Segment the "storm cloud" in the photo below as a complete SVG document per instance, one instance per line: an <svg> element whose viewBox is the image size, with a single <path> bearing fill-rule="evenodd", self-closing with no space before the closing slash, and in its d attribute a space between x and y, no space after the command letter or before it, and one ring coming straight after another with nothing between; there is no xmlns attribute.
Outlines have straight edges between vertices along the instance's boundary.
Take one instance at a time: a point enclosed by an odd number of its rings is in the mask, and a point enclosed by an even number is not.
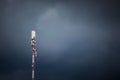
<svg viewBox="0 0 120 80"><path fill-rule="evenodd" d="M50 0L52 1L47 0L41 1L43 0L2 0L0 4L0 12L1 12L0 16L1 20L0 25L0 33L1 37L0 42L0 49L1 53L0 62L1 62L0 69L0 80L7 80L9 79L14 80L31 80L31 39L31 30L36 30L37 36L37 50L38 56L36 59L36 64L35 75L36 80L94 80L107 80L111 79L114 80L119 79L120 71L120 48L120 22L119 18L120 14L118 2L116 1L111 1L103 0L105 1L83 0L78 1L68 0Z"/></svg>

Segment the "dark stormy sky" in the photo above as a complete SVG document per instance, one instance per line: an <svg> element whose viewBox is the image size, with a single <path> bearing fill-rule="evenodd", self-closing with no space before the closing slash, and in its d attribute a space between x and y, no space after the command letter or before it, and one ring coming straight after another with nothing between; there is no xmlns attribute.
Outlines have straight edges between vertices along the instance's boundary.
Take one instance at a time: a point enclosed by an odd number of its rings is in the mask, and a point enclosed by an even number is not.
<svg viewBox="0 0 120 80"><path fill-rule="evenodd" d="M35 63L35 80L120 80L120 8L118 0L0 0L0 80L31 80L31 31L32 29L36 30L37 34L37 48L38 56Z"/></svg>

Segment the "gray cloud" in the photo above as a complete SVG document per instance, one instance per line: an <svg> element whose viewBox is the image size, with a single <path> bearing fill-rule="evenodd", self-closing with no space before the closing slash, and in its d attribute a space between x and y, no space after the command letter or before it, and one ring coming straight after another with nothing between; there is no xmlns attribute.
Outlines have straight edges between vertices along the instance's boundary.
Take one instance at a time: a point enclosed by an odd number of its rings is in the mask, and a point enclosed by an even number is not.
<svg viewBox="0 0 120 80"><path fill-rule="evenodd" d="M1 38L0 45L1 43L0 49L2 57L1 56L0 60L3 66L0 69L1 72L0 79L5 80L11 79L12 80L16 80L23 79L28 80L32 74L22 69L31 70L31 52L30 39L31 29L35 29L37 33L37 46L38 56L36 62L36 79L53 80L62 80L66 79L71 80L80 80L78 79L88 80L88 78L92 80L98 80L102 78L105 79L110 77L106 75L111 75L111 78L114 78L113 72L116 74L120 71L118 67L119 66L119 51L120 39L119 37L120 31L118 19L117 17L119 12L115 6L111 7L115 3L109 3L108 6L106 0L103 5L103 2L85 1L59 1L61 0L53 1L40 1L34 0L36 1L28 0L25 1L21 0L5 0L1 6L2 8L1 12L4 12L0 16L2 20L0 27L1 27L0 32ZM10 65L8 69L9 63Z"/></svg>

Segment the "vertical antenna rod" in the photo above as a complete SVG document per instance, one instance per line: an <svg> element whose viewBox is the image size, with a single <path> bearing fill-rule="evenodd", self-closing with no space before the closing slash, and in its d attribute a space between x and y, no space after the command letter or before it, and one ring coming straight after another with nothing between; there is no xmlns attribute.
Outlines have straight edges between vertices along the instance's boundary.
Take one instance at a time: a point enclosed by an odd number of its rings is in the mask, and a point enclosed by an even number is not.
<svg viewBox="0 0 120 80"><path fill-rule="evenodd" d="M31 35L31 39L32 51L32 80L34 80L34 67L35 57L37 56L36 47L36 33L33 29Z"/></svg>

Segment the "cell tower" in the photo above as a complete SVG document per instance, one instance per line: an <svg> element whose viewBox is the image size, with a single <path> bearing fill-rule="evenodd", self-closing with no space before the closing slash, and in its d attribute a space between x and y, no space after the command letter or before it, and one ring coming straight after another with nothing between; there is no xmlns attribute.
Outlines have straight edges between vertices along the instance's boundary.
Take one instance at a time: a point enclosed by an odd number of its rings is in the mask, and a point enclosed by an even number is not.
<svg viewBox="0 0 120 80"><path fill-rule="evenodd" d="M37 57L36 44L36 32L33 30L32 29L31 35L31 39L32 51L32 80L34 80L34 76L35 78L34 73L34 67L35 63L34 65L35 59L36 55Z"/></svg>

